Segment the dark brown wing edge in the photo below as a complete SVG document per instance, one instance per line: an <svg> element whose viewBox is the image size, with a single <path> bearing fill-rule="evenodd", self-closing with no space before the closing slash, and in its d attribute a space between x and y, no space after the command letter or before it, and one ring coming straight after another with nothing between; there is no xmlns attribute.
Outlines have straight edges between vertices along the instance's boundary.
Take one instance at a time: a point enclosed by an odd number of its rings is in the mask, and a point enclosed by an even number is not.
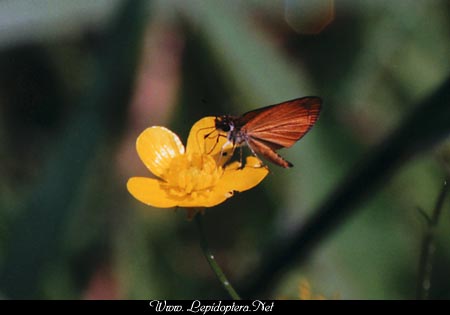
<svg viewBox="0 0 450 315"><path fill-rule="evenodd" d="M308 99L311 101L306 104L312 104L308 106L310 107L311 107L313 103L315 105L319 105L317 117L318 116L321 110L322 100L320 97L314 96L304 96L306 97L297 98L282 102L276 104L270 105L264 107L249 111L241 115L238 120L238 125L241 126L245 125L246 123L256 116L265 111L273 107L274 107L287 103L296 102ZM308 107L306 108L309 109Z"/></svg>

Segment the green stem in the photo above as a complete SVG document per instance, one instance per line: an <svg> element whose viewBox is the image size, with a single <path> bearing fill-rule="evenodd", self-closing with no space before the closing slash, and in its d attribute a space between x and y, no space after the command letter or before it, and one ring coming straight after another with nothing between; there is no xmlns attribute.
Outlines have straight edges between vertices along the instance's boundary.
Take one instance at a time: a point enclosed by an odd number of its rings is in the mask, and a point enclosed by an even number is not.
<svg viewBox="0 0 450 315"><path fill-rule="evenodd" d="M432 264L434 251L435 251L435 231L438 224L440 215L442 211L444 201L449 189L449 179L445 179L442 189L437 199L435 207L431 218L427 217L427 226L424 237L422 241L421 254L420 252L419 268L417 288L417 299L424 300L428 299L431 285Z"/></svg>
<svg viewBox="0 0 450 315"><path fill-rule="evenodd" d="M242 300L238 294L234 289L230 283L220 267L215 259L214 255L210 252L207 241L205 235L202 222L202 217L201 219L202 214L197 213L195 217L197 224L199 232L200 238L200 243L203 253L209 264L211 268L216 275L218 279L226 290L233 300Z"/></svg>

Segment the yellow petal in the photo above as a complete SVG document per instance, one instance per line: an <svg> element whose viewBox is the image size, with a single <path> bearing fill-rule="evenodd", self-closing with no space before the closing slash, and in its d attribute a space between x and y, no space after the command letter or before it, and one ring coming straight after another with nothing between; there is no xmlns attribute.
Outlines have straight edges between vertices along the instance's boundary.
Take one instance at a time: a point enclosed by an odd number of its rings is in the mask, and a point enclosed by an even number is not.
<svg viewBox="0 0 450 315"><path fill-rule="evenodd" d="M165 127L156 126L145 129L137 139L136 146L138 154L141 159L148 169L155 175L159 177L163 177L167 169L169 168L171 160L176 156L184 153L184 147L177 135Z"/></svg>
<svg viewBox="0 0 450 315"><path fill-rule="evenodd" d="M186 148L187 153L197 153L211 155L216 160L219 165L222 165L232 157L233 146L227 139L227 133L215 129L215 116L209 116L201 119L194 124L190 131Z"/></svg>
<svg viewBox="0 0 450 315"><path fill-rule="evenodd" d="M212 207L223 202L233 195L228 192L218 192L217 190L213 190L209 193L201 192L203 193L196 193L179 197L169 194L168 190L163 186L161 180L142 177L134 177L129 179L127 184L127 188L131 195L141 202L147 205L159 208L169 208L177 206L188 208L193 208Z"/></svg>
<svg viewBox="0 0 450 315"><path fill-rule="evenodd" d="M174 199L168 194L167 190L161 187L161 181L157 179L141 177L133 177L128 180L127 184L127 188L131 195L141 202L147 205L160 208L169 208L177 206L178 201Z"/></svg>
<svg viewBox="0 0 450 315"><path fill-rule="evenodd" d="M207 207L207 208L215 206L223 202L230 197L232 196L230 195L222 194L218 194L216 190L215 190L205 195L197 196L193 197L191 196L187 198L182 198L184 199L179 202L179 207L192 208L199 208Z"/></svg>
<svg viewBox="0 0 450 315"><path fill-rule="evenodd" d="M260 183L266 176L269 172L268 168L262 165L261 161L255 157L251 156L247 157L245 167L241 169L239 167L239 163L235 162L227 166L218 184L215 188L218 191L225 192L236 191L241 192L252 188Z"/></svg>

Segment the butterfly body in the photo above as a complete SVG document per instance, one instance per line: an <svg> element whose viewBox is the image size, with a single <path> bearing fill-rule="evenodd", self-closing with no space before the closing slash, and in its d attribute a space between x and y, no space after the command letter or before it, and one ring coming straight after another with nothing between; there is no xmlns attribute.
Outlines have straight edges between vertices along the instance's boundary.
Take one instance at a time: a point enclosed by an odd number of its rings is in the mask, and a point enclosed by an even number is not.
<svg viewBox="0 0 450 315"><path fill-rule="evenodd" d="M317 120L320 113L322 101L317 97L304 97L250 111L240 116L225 115L216 117L215 122L215 128L227 133L228 140L235 146L247 145L254 155L261 155L271 162L285 168L294 166L275 151L282 148L289 148L306 134L310 130Z"/></svg>
<svg viewBox="0 0 450 315"><path fill-rule="evenodd" d="M216 117L215 125L216 129L222 130L227 133L227 139L235 146L239 146L247 141L246 133L241 130L243 126L240 122L240 117L228 115L224 115L222 116Z"/></svg>

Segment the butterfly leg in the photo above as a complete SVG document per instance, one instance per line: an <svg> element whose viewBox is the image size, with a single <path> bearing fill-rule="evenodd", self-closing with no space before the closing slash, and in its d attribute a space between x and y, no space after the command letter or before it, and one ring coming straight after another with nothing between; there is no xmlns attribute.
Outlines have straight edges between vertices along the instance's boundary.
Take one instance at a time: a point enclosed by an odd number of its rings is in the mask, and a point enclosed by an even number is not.
<svg viewBox="0 0 450 315"><path fill-rule="evenodd" d="M249 145L248 141L246 139L246 144L247 146L250 150L253 156L257 158L261 163L261 167L265 166L264 162L262 160L255 151L252 147L253 146ZM241 162L242 160L242 145L241 147ZM242 163L241 164L242 166Z"/></svg>
<svg viewBox="0 0 450 315"><path fill-rule="evenodd" d="M246 163L246 162L243 158L243 149L241 145L239 148L240 152L239 163L239 167L236 169L240 170L244 168Z"/></svg>

